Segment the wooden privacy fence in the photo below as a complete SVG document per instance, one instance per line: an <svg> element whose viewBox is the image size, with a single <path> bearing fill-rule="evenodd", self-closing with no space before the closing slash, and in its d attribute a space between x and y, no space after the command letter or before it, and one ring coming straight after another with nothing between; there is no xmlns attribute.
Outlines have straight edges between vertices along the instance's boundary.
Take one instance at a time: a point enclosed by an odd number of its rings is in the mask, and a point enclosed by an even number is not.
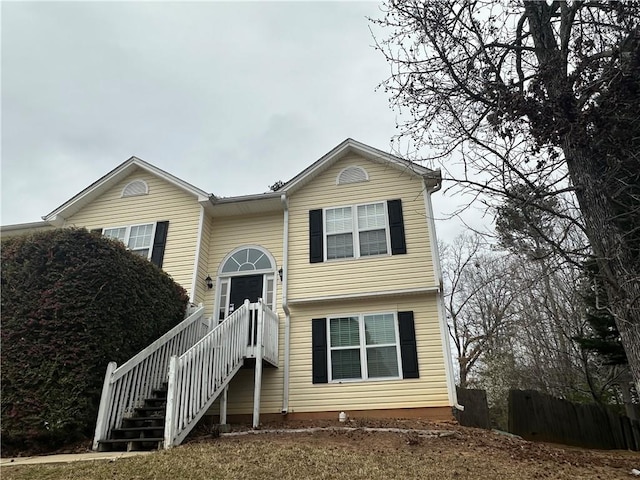
<svg viewBox="0 0 640 480"><path fill-rule="evenodd" d="M460 425L487 429L491 428L486 392L479 389L467 389L456 387L458 403L464 406L464 411L454 410L454 414L456 419Z"/></svg>
<svg viewBox="0 0 640 480"><path fill-rule="evenodd" d="M509 432L516 434L527 440L552 442L591 448L640 450L640 422L617 414L601 406L594 404L579 404L560 399L533 390L511 390L509 394Z"/></svg>

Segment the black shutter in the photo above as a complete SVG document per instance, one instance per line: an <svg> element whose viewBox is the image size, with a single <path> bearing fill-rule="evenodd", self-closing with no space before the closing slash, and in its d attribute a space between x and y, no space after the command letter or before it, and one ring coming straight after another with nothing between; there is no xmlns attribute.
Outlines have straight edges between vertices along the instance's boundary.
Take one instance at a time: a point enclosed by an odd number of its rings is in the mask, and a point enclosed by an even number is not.
<svg viewBox="0 0 640 480"><path fill-rule="evenodd" d="M407 254L406 248L405 233L403 218L402 205L400 198L395 200L391 200L387 201L391 243L391 251L392 255L401 254Z"/></svg>
<svg viewBox="0 0 640 480"><path fill-rule="evenodd" d="M163 263L163 259L164 255L169 223L168 221L160 221L162 222L157 222L154 240L152 249L151 262L161 268Z"/></svg>
<svg viewBox="0 0 640 480"><path fill-rule="evenodd" d="M309 241L310 263L316 263L323 262L323 213L321 209L309 211Z"/></svg>
<svg viewBox="0 0 640 480"><path fill-rule="evenodd" d="M314 384L321 383L328 383L327 358L327 339L326 324L327 322L325 318L312 319L312 381Z"/></svg>
<svg viewBox="0 0 640 480"><path fill-rule="evenodd" d="M102 234L102 230L104 229L101 228L94 228L96 229L91 229L90 232L93 233L100 234L100 235Z"/></svg>
<svg viewBox="0 0 640 480"><path fill-rule="evenodd" d="M403 378L419 378L418 360L415 333L414 316L412 311L398 312L398 321L400 341L400 346L402 362Z"/></svg>

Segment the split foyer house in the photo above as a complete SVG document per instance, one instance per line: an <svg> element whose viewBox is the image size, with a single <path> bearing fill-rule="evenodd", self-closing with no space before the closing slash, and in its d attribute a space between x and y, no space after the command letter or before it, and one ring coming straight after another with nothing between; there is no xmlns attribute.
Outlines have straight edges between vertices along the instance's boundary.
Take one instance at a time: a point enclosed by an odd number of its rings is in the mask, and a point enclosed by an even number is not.
<svg viewBox="0 0 640 480"><path fill-rule="evenodd" d="M82 227L122 241L132 251L157 264L186 289L194 306L183 324L122 366L109 364L96 432L96 449L123 444L133 449L132 428L146 429L143 437L166 447L178 444L204 414L219 414L224 424L229 416L252 418L256 426L260 418L336 418L343 411L352 417L418 417L449 420L457 403L443 309L438 255L430 195L440 187L440 174L348 138L274 192L227 198L213 196L134 156L43 218L45 222L3 227L3 235L54 227ZM155 404L165 415L150 415ZM162 417L160 424L150 419Z"/></svg>

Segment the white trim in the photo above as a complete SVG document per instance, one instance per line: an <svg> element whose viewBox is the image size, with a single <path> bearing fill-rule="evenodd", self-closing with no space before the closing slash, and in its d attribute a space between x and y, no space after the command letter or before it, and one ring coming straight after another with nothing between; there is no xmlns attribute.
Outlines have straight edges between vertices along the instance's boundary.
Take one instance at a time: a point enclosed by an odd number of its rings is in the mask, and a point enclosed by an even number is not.
<svg viewBox="0 0 640 480"><path fill-rule="evenodd" d="M227 311L228 313L229 299L230 277L216 277L216 282L214 296L214 308L213 319L214 317L213 326L217 325L221 322L220 315L220 309L222 308L221 301L221 296L223 283L227 288L226 299L224 307L225 315Z"/></svg>
<svg viewBox="0 0 640 480"><path fill-rule="evenodd" d="M127 225L103 227L102 232L103 237L106 230L115 230L125 228L125 238L121 241L127 249L134 253L140 250L144 250L144 248L133 249L129 247L128 242L129 244L131 229L134 227L138 227L143 226L152 225L151 239L150 244L148 248L147 260L150 260L152 255L155 236L157 224L157 222L149 222L145 223ZM111 238L120 241L120 240L113 237L106 237Z"/></svg>
<svg viewBox="0 0 640 480"><path fill-rule="evenodd" d="M445 312L444 311L444 300L443 283L440 263L440 259L435 227L435 223L431 198L431 193L438 190L438 186L430 191L425 180L423 179L424 188L423 192L426 214L427 225L429 233L429 239L431 244L432 260L435 280L438 286L439 292L437 300L437 306L439 325L447 385L448 397L450 405L462 410L464 408L458 404L451 354L451 349Z"/></svg>
<svg viewBox="0 0 640 480"><path fill-rule="evenodd" d="M193 272L192 285L191 283L190 301L195 304L195 296L196 296L199 267L200 253L202 241L204 222L204 207L200 204L200 213L198 229L197 234L197 239Z"/></svg>
<svg viewBox="0 0 640 480"><path fill-rule="evenodd" d="M386 297L404 295L436 293L440 291L439 287L417 287L415 288L393 290L347 294L341 294L315 297L311 297L289 300L288 301L289 304L299 304L321 302L336 300L363 299L363 298Z"/></svg>
<svg viewBox="0 0 640 480"><path fill-rule="evenodd" d="M17 224L10 224L1 226L0 229L3 232L8 232L17 230L40 229L53 226L48 222L44 221L39 221L37 222L33 222Z"/></svg>
<svg viewBox="0 0 640 480"><path fill-rule="evenodd" d="M327 207L322 209L323 215L323 262L329 262L344 261L349 260L362 259L374 257L391 256L391 244L389 218L387 200L377 200L368 202L355 204ZM387 252L378 254L362 256L360 250L360 235L361 231L358 222L358 208L363 206L376 205L383 204L385 227L384 225ZM351 232L344 232L332 234L327 234L326 223L326 215L329 210L343 209L346 208L351 208L352 228ZM353 256L328 259L327 255L328 249L328 235L336 235L345 234L352 233L353 251ZM375 230L380 230L378 229L361 230L363 232Z"/></svg>
<svg viewBox="0 0 640 480"><path fill-rule="evenodd" d="M387 164L404 172L419 176L433 172L433 171L415 163L406 160L349 138L347 138L322 157L286 183L279 191L290 194L312 179L315 175L321 172L347 154L352 153L365 157L365 159L382 164Z"/></svg>
<svg viewBox="0 0 640 480"><path fill-rule="evenodd" d="M383 312L368 312L345 314L335 314L326 318L327 346L327 359L328 383L333 384L376 381L383 381L385 380L394 381L403 379L402 364L402 359L400 350L400 346L398 316L396 311L387 311ZM361 378L335 379L332 378L333 374L331 360L331 353L335 350L355 350L357 346L335 347L332 348L330 339L331 335L330 330L331 320L342 318L357 318L359 331L359 346L360 360ZM369 378L367 359L367 352L368 348L376 348L389 347L394 346L396 350L396 359L398 372L398 376L380 377ZM367 345L365 333L366 329L364 321L365 316L391 315L394 330L395 342L394 344Z"/></svg>
<svg viewBox="0 0 640 480"><path fill-rule="evenodd" d="M89 202L93 200L125 178L137 167L138 167L179 188L196 197L198 201L208 201L210 195L206 192L134 156L133 156L108 173L42 218L44 220L52 223L58 226L62 226L68 216L73 215Z"/></svg>
<svg viewBox="0 0 640 480"><path fill-rule="evenodd" d="M261 246L248 244L250 245L243 245L234 249L224 257L218 266L217 275L220 277L245 276L254 274L274 272L275 273L277 264L274 257L268 250ZM251 248L260 251L267 256L271 264L271 268L245 271L231 272L222 272L222 269L228 260L236 253L242 250Z"/></svg>
<svg viewBox="0 0 640 480"><path fill-rule="evenodd" d="M281 281L282 308L285 314L284 337L283 395L283 403L281 411L282 415L288 413L289 399L290 365L290 311L288 305L288 256L289 234L289 209L288 200L285 194L281 194L281 200L284 209L283 228L283 239L282 262L283 275Z"/></svg>
<svg viewBox="0 0 640 480"><path fill-rule="evenodd" d="M222 284L227 282L227 296L226 305L224 306L225 316L229 316L229 302L231 291L231 282L232 278L247 276L260 275L263 277L262 298L266 299L267 288L269 279L273 279L273 311L275 312L277 308L277 264L274 257L269 250L258 245L250 245L241 246L234 249L224 257L218 266L216 278L216 288L214 304L214 313L216 320L216 325L220 321L219 317L222 306L220 301ZM222 272L222 269L228 260L236 253L249 248L255 249L263 253L269 260L271 264L271 268L267 269L251 270L232 272Z"/></svg>

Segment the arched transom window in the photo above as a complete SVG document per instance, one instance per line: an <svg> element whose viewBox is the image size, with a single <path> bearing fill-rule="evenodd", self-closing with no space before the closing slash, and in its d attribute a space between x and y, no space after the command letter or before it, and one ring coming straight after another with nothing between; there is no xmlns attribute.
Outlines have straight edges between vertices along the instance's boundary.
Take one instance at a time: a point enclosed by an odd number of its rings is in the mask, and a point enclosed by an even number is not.
<svg viewBox="0 0 640 480"><path fill-rule="evenodd" d="M231 255L224 264L221 270L222 273L247 272L261 270L270 270L274 268L268 255L264 252L258 249L249 247L238 251Z"/></svg>

